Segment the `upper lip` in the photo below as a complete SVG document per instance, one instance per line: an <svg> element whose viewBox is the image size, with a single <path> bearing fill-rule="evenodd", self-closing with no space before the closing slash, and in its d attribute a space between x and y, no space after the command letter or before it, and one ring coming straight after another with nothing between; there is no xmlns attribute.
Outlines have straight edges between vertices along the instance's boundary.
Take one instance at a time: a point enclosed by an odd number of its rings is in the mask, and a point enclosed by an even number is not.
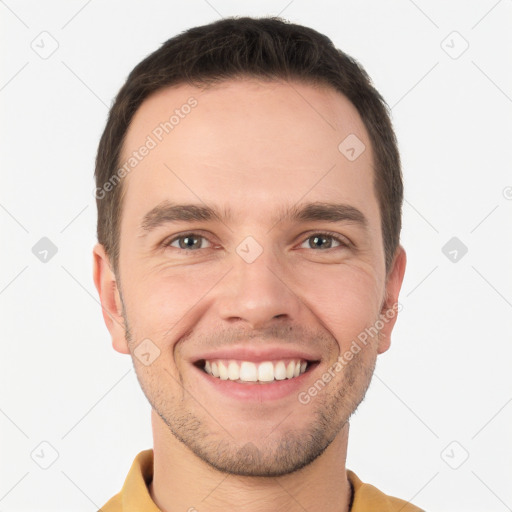
<svg viewBox="0 0 512 512"><path fill-rule="evenodd" d="M270 346L264 347L236 346L232 346L228 348L214 350L205 352L190 359L195 363L204 360L233 360L248 361L257 363L260 362L287 359L300 359L310 361L320 361L320 356L304 349L279 346L274 347Z"/></svg>

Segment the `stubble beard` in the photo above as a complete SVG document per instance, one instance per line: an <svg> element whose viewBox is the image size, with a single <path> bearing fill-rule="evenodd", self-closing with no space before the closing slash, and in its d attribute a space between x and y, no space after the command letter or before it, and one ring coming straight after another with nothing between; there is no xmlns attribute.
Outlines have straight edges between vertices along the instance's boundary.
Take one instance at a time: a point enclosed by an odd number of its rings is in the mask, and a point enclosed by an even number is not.
<svg viewBox="0 0 512 512"><path fill-rule="evenodd" d="M240 476L263 477L275 477L290 474L299 470L310 464L322 454L335 439L364 398L375 368L376 353L368 355L369 362L363 360L363 355L373 347L369 346L362 350L346 365L338 376L330 382L307 404L301 404L297 399L297 406L290 418L296 415L299 419L311 406L315 408L311 421L305 426L282 433L275 432L266 438L236 441L226 428L218 425L206 411L200 416L186 409L183 401L176 398L172 404L162 393L162 383L158 377L143 370L146 376L141 376L134 361L134 366L141 388L152 407L167 426L172 435L203 461L213 468L223 473ZM129 345L133 361L133 335L123 311L125 323L125 335ZM328 388L337 384L337 388L334 392ZM188 403L195 402L189 398ZM183 396L188 395L184 390ZM177 382L170 382L176 386Z"/></svg>

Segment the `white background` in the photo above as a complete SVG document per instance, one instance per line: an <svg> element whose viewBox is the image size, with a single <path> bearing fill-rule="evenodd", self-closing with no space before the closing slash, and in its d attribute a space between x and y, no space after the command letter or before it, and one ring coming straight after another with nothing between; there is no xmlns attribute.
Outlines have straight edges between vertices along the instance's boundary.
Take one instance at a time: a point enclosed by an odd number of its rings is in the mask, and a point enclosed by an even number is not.
<svg viewBox="0 0 512 512"><path fill-rule="evenodd" d="M130 358L114 351L102 319L93 282L91 250L95 242L94 157L110 104L132 67L169 38L190 27L234 15L276 15L315 28L362 63L391 107L400 146L406 187L402 241L408 253L408 266L400 300L403 304L390 351L380 357L369 393L352 420L347 467L385 492L411 501L431 511L512 511L512 375L511 368L512 296L512 126L512 1L306 1L240 2L217 0L181 2L89 1L46 2L5 0L0 3L2 57L0 87L2 127L0 214L3 247L0 281L1 341L0 374L0 511L94 511L120 490L135 454L152 446L149 408L136 379ZM47 237L59 248L56 255L44 264L31 251L40 238ZM454 263L441 250L454 235L468 247L468 253ZM52 38L59 44L55 52L45 60L31 47L51 49ZM51 462L51 450L44 440L60 454L47 470L37 465Z"/></svg>

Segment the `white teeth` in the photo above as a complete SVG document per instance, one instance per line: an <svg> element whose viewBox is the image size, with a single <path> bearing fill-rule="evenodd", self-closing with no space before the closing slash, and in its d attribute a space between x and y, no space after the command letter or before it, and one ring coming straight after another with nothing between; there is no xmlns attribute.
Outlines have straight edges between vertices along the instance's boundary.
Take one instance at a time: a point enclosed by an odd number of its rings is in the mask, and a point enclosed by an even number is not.
<svg viewBox="0 0 512 512"><path fill-rule="evenodd" d="M276 364L274 371L274 376L275 380L282 380L286 379L286 368L284 362L280 361Z"/></svg>
<svg viewBox="0 0 512 512"><path fill-rule="evenodd" d="M265 361L258 364L250 361L220 360L205 361L204 367L204 371L209 374L222 380L228 380L242 382L266 382L278 381L298 377L306 371L308 365L307 361L302 360L276 361Z"/></svg>
<svg viewBox="0 0 512 512"><path fill-rule="evenodd" d="M240 371L239 367L237 363L233 361L231 361L228 366L228 374L229 380L238 380L240 377Z"/></svg>
<svg viewBox="0 0 512 512"><path fill-rule="evenodd" d="M258 380L261 381L266 382L270 382L274 380L274 370L272 362L264 362L259 365L258 370Z"/></svg>
<svg viewBox="0 0 512 512"><path fill-rule="evenodd" d="M228 371L226 367L222 361L219 361L218 365L219 371L219 375L221 380L227 380L228 378Z"/></svg>
<svg viewBox="0 0 512 512"><path fill-rule="evenodd" d="M294 377L295 362L291 361L288 364L286 371L286 377L289 379Z"/></svg>
<svg viewBox="0 0 512 512"><path fill-rule="evenodd" d="M240 380L248 382L256 382L258 379L258 372L255 363L243 361L240 367Z"/></svg>

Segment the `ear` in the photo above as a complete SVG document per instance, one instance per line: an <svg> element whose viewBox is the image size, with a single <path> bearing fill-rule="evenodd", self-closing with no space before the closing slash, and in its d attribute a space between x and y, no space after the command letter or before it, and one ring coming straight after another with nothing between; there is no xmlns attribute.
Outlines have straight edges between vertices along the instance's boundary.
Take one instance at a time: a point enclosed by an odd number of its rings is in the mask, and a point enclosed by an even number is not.
<svg viewBox="0 0 512 512"><path fill-rule="evenodd" d="M114 349L121 353L130 354L125 334L124 319L122 315L122 305L115 275L111 269L110 262L103 245L98 243L93 250L93 279L100 298L102 309L103 318L112 338L112 344Z"/></svg>
<svg viewBox="0 0 512 512"><path fill-rule="evenodd" d="M398 303L399 294L402 284L406 266L406 254L403 247L399 245L395 253L394 259L386 280L386 294L381 311L381 318L384 324L379 335L378 354L382 353L389 349L391 341L391 333L395 324L399 310Z"/></svg>

